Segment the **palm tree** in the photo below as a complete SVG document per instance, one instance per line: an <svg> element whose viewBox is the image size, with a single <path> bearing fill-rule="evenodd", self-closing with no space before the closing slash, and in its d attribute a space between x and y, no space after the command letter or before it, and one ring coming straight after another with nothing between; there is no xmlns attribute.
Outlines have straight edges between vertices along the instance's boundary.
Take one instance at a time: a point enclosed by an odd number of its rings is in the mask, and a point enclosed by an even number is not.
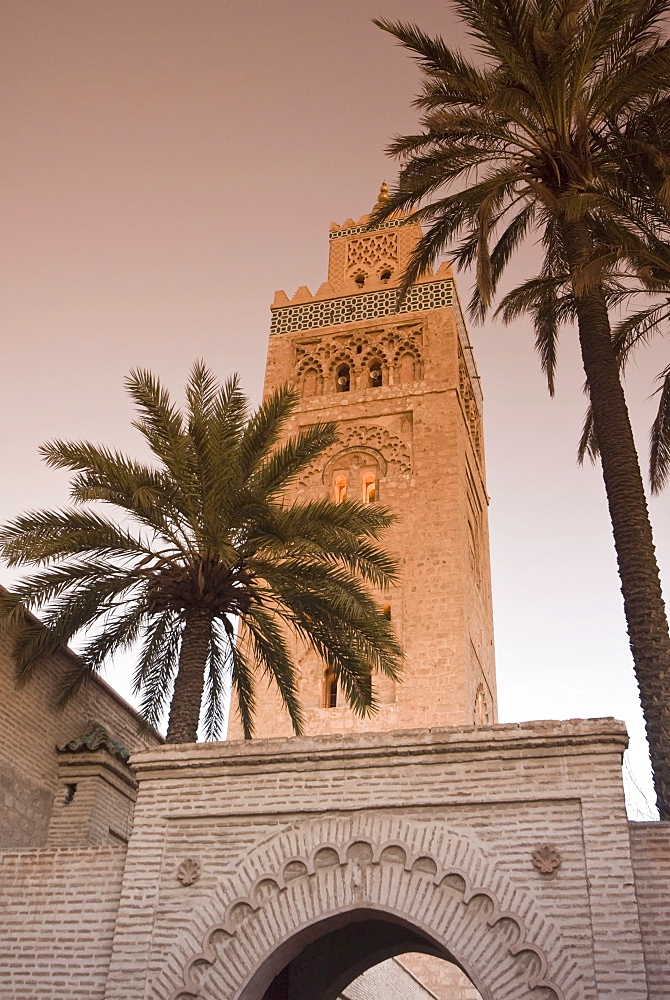
<svg viewBox="0 0 670 1000"><path fill-rule="evenodd" d="M447 250L459 265L476 262L477 293L482 313L492 304L499 280L516 249L531 234L539 234L545 257L541 276L551 281L557 267L566 267L574 301L580 346L612 524L630 642L645 717L661 818L670 820L670 642L645 495L609 323L606 288L606 266L595 234L597 221L611 217L622 227L629 225L625 181L621 181L622 127L637 115L663 113L670 88L670 43L660 40L662 21L670 9L670 0L452 0L474 39L479 58L476 63L410 24L377 21L417 57L424 72L422 92L416 103L423 113L419 134L397 138L388 151L403 160L397 187L370 220L373 226L401 211L428 226L406 269L402 293Z"/></svg>
<svg viewBox="0 0 670 1000"><path fill-rule="evenodd" d="M282 431L299 398L289 387L274 392L251 417L236 376L222 386L200 361L194 365L186 387L187 409L183 415L150 371L132 371L125 384L140 413L135 425L153 453L151 463L140 463L116 451L83 442L53 441L40 449L49 466L72 470L70 509L24 513L0 531L0 552L12 567L32 562L41 567L0 600L0 621L17 632L18 675L25 679L44 658L85 630L82 658L86 667L66 679L65 699L115 651L141 644L133 684L143 695L141 709L149 723L158 723L173 685L167 742L196 741L204 692L204 727L208 739L220 734L223 690L229 681L235 691L246 738L253 734L255 674L259 671L275 682L297 734L304 726L285 630L301 636L333 670L352 709L363 716L375 709L368 678L372 669L398 678L402 652L369 587L387 588L395 579L396 563L376 543L393 518L381 505L324 500L286 505L281 496L288 485L337 438L334 423L315 424L282 442ZM41 608L41 624L23 613L25 607ZM242 620L244 639L236 640L235 620ZM100 504L112 505L114 516L105 516Z"/></svg>

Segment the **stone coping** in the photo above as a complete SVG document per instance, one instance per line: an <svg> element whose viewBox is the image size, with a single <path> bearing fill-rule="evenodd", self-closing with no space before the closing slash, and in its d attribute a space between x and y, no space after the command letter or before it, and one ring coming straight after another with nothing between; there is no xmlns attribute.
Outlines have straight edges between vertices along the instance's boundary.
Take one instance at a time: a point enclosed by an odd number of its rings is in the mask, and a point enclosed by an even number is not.
<svg viewBox="0 0 670 1000"><path fill-rule="evenodd" d="M624 722L609 717L598 719L554 720L505 724L319 736L245 740L192 744L170 744L135 752L129 760L138 778L149 777L152 772L191 770L214 767L221 769L288 764L295 765L320 762L337 766L346 761L381 758L385 764L401 763L411 757L506 758L584 753L623 753L629 742Z"/></svg>
<svg viewBox="0 0 670 1000"><path fill-rule="evenodd" d="M59 755L59 775L67 781L77 778L113 775L120 782L134 791L138 785L131 770L126 762L118 760L103 749L85 751L75 751L71 752L60 750Z"/></svg>

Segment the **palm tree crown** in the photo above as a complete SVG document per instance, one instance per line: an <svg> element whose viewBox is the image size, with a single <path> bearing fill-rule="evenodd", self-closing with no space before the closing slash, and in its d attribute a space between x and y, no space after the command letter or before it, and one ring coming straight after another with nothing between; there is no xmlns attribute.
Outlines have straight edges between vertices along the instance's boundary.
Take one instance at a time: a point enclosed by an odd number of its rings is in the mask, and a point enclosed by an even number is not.
<svg viewBox="0 0 670 1000"><path fill-rule="evenodd" d="M395 139L389 151L403 161L399 179L386 204L373 213L371 227L399 212L413 211L413 218L428 225L404 276L403 292L447 250L459 265L476 264L475 314L483 316L515 251L530 234L540 235L544 263L525 302L535 321L537 345L551 388L556 360L557 277L564 276L572 294L587 387L614 535L629 635L646 721L661 817L670 820L670 639L642 481L608 317L608 273L617 255L599 240L603 229L634 230L642 218L625 164L636 157L655 164L660 177L659 195L670 201L670 158L656 154L642 123L667 117L670 82L670 42L661 39L664 18L670 10L668 0L451 0L467 26L481 58L476 63L412 25L377 21L416 56L424 72L422 92L415 104L423 111L419 133ZM525 308L522 294L508 313Z"/></svg>
<svg viewBox="0 0 670 1000"><path fill-rule="evenodd" d="M236 377L221 385L200 361L194 365L186 388L187 410L183 415L151 372L133 371L126 385L140 412L136 426L154 454L152 463L139 463L115 451L83 442L54 441L41 448L48 465L73 471L70 509L22 514L0 531L0 552L12 567L32 562L41 567L0 600L0 620L17 631L17 657L21 677L31 672L41 659L85 629L82 657L86 667L69 677L64 699L115 651L140 644L134 684L143 694L141 709L149 723L158 723L172 688L168 742L191 742L196 740L204 692L204 730L209 739L221 733L224 688L233 684L246 737L253 735L255 679L259 671L276 683L297 734L303 729L295 672L285 639L286 628L295 632L333 669L352 708L362 715L375 709L368 678L372 669L398 678L402 655L391 628L372 596L371 587L386 588L395 581L396 563L376 543L393 518L382 506L324 500L287 506L281 497L285 487L337 438L334 423L316 424L279 443L285 422L299 401L289 387L274 392L251 417ZM21 613L25 606L41 609L41 625ZM105 516L100 504L112 505L116 516ZM245 624L236 638L236 619Z"/></svg>

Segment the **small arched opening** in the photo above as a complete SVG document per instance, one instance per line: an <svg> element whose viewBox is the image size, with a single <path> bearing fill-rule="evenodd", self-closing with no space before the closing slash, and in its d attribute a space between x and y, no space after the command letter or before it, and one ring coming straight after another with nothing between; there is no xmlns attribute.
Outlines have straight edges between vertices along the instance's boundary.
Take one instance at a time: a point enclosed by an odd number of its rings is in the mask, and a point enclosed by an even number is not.
<svg viewBox="0 0 670 1000"><path fill-rule="evenodd" d="M369 383L370 387L375 388L381 387L383 383L383 374L381 362L376 361L371 364L369 368Z"/></svg>
<svg viewBox="0 0 670 1000"><path fill-rule="evenodd" d="M323 691L323 697L322 702L324 708L332 709L337 707L338 693L338 687L336 674L332 667L328 667L324 672Z"/></svg>
<svg viewBox="0 0 670 1000"><path fill-rule="evenodd" d="M319 371L314 368L310 368L305 371L303 378L303 395L308 397L320 394L321 390L321 377Z"/></svg>
<svg viewBox="0 0 670 1000"><path fill-rule="evenodd" d="M334 481L334 501L339 504L344 502L347 498L348 483L346 475L338 475Z"/></svg>
<svg viewBox="0 0 670 1000"><path fill-rule="evenodd" d="M351 381L351 371L349 365L343 364L338 367L336 374L336 388L337 392L346 392L350 391Z"/></svg>
<svg viewBox="0 0 670 1000"><path fill-rule="evenodd" d="M478 685L475 697L473 716L473 721L475 725L487 725L491 722L486 691L481 681Z"/></svg>
<svg viewBox="0 0 670 1000"><path fill-rule="evenodd" d="M401 383L413 382L417 377L416 364L413 354L408 352L400 356L397 367L398 381Z"/></svg>
<svg viewBox="0 0 670 1000"><path fill-rule="evenodd" d="M377 501L377 476L372 472L364 474L362 482L362 499L364 504L369 504Z"/></svg>

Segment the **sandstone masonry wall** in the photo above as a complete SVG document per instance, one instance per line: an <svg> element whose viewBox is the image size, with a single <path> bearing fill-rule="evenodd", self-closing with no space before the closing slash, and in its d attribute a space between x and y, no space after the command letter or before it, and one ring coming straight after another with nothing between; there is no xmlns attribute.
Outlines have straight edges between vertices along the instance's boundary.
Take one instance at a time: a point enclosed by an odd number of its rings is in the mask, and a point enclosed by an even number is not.
<svg viewBox="0 0 670 1000"><path fill-rule="evenodd" d="M405 970L402 964L392 958L370 969L343 991L341 1000L436 1000L435 995ZM449 997L449 1000L460 1000L460 996Z"/></svg>
<svg viewBox="0 0 670 1000"><path fill-rule="evenodd" d="M481 1000L481 996L475 988L460 969L451 963L437 959L432 956L418 953L410 953L399 957L398 961L404 967L429 990L436 1000Z"/></svg>
<svg viewBox="0 0 670 1000"><path fill-rule="evenodd" d="M371 682L380 710L363 720L348 709L341 691L335 691L321 658L297 638L287 636L299 676L299 697L305 712L307 734L377 731L496 722L497 714L481 392L450 266L446 263L416 284L399 312L394 305L400 278L421 228L400 218L378 232L365 232L366 218L330 229L329 280L314 296L302 287L290 302L278 293L273 310L273 332L269 338L265 394L290 381L301 394L300 402L284 431L287 437L318 421L336 421L339 438L286 492L286 500L300 502L347 498L366 502L371 483L375 500L390 508L398 520L383 536L382 546L399 558L399 584L375 596L390 617L406 655L404 675L400 683L376 674ZM292 736L292 727L275 688L260 677L255 737ZM234 702L228 733L232 740L243 736ZM346 371L345 390L338 379Z"/></svg>

